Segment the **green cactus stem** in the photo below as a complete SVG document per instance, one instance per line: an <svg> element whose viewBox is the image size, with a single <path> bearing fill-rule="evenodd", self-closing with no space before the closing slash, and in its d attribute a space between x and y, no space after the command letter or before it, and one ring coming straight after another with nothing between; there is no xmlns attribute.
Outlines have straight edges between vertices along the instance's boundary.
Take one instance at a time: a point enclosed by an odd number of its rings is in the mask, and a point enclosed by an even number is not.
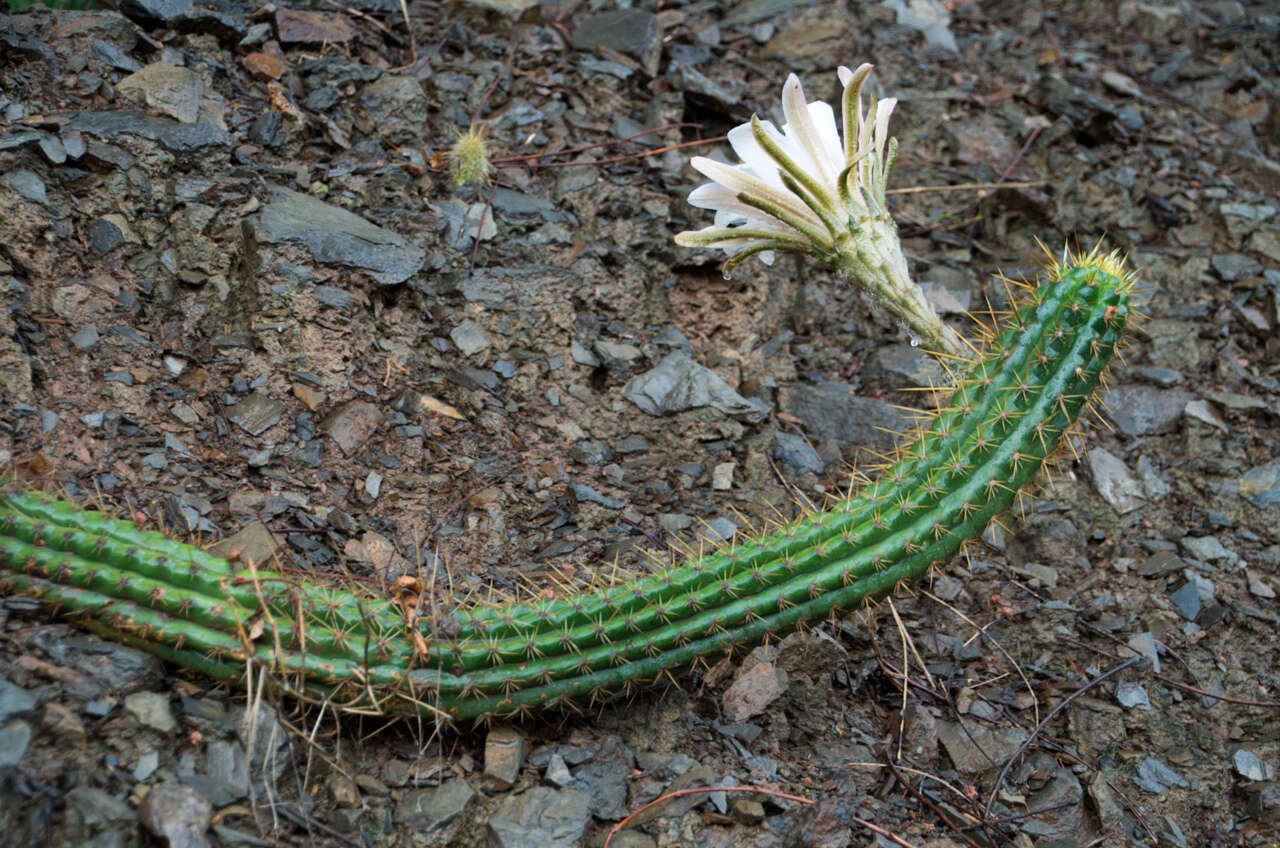
<svg viewBox="0 0 1280 848"><path fill-rule="evenodd" d="M825 510L615 587L548 600L455 610L436 631L414 612L412 591L379 596L367 590L323 584L214 557L199 549L72 504L28 493L0 491L0 588L37 598L99 633L228 682L243 683L250 663L287 693L352 711L385 714L429 714L448 719L487 718L600 701L691 665L869 603L947 563L1030 483L1097 388L1128 322L1131 279L1115 258L1094 253L1057 264L960 376L947 405L904 445L874 483Z"/></svg>

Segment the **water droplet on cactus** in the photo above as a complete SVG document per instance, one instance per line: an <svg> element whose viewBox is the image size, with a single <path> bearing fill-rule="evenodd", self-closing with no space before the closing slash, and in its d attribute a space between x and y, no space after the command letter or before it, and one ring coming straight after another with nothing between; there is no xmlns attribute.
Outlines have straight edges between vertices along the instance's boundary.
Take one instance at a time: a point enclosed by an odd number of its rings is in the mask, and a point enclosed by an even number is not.
<svg viewBox="0 0 1280 848"><path fill-rule="evenodd" d="M723 279L726 281L731 281L733 278L732 273L728 271L723 271Z"/></svg>
<svg viewBox="0 0 1280 848"><path fill-rule="evenodd" d="M914 348L919 347L920 343L919 339L912 337L910 340L910 346Z"/></svg>

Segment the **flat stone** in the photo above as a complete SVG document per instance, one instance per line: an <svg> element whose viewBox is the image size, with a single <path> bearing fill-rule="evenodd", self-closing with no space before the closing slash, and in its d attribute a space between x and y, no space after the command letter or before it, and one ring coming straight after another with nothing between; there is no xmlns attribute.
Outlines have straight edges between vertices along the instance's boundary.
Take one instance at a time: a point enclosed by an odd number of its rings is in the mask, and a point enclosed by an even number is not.
<svg viewBox="0 0 1280 848"><path fill-rule="evenodd" d="M171 732L177 725L171 710L168 696L161 693L144 691L132 693L124 698L124 709L131 714L143 725L163 733Z"/></svg>
<svg viewBox="0 0 1280 848"><path fill-rule="evenodd" d="M164 23L189 11L194 7L194 0L119 0L118 8L121 13L131 19L144 24Z"/></svg>
<svg viewBox="0 0 1280 848"><path fill-rule="evenodd" d="M1142 685L1131 681L1122 681L1117 684L1115 696L1118 703L1124 708L1150 710L1151 706L1147 692Z"/></svg>
<svg viewBox="0 0 1280 848"><path fill-rule="evenodd" d="M1102 497L1121 515L1138 508L1143 504L1144 491L1122 460L1102 448L1093 448L1087 454L1095 486Z"/></svg>
<svg viewBox="0 0 1280 848"><path fill-rule="evenodd" d="M635 766L635 757L618 736L609 735L599 742L590 761L578 767L574 779L575 787L589 794L591 800L590 807L592 815L599 819L611 821L621 820L628 814L627 797L628 781Z"/></svg>
<svg viewBox="0 0 1280 848"><path fill-rule="evenodd" d="M1142 789L1153 794L1161 794L1171 788L1190 788L1190 784L1183 778L1162 762L1148 756L1140 764L1133 778L1134 782Z"/></svg>
<svg viewBox="0 0 1280 848"><path fill-rule="evenodd" d="M751 422L763 419L764 410L758 405L744 398L731 388L718 374L693 360L688 354L678 351L667 355L651 370L630 380L624 390L624 396L646 413L652 415L667 415L690 409L711 406L728 415L741 417Z"/></svg>
<svg viewBox="0 0 1280 848"><path fill-rule="evenodd" d="M593 50L599 47L609 48L631 55L642 63L651 76L657 71L662 45L658 17L655 13L636 9L619 9L588 16L579 21L572 37L572 46L578 50Z"/></svg>
<svg viewBox="0 0 1280 848"><path fill-rule="evenodd" d="M478 795L466 780L456 779L445 782L437 788L412 791L406 794L397 806L395 818L398 823L420 831L430 831L448 824L463 814Z"/></svg>
<svg viewBox="0 0 1280 848"><path fill-rule="evenodd" d="M772 454L775 459L796 470L820 473L824 470L825 466L821 458L805 439L798 435L784 432L778 432L774 434L775 441Z"/></svg>
<svg viewBox="0 0 1280 848"><path fill-rule="evenodd" d="M778 394L779 407L783 411L801 420L803 428L812 436L833 439L842 445L857 445L882 451L894 447L895 434L903 431L909 423L908 415L886 401L854 396L852 387L842 383L823 382L790 384L780 387Z"/></svg>
<svg viewBox="0 0 1280 848"><path fill-rule="evenodd" d="M21 763L30 743L33 733L29 724L20 720L13 720L0 728L0 770L6 770L15 767Z"/></svg>
<svg viewBox="0 0 1280 848"><path fill-rule="evenodd" d="M499 727L490 731L486 738L484 776L499 791L511 788L515 783L529 751L527 740L519 731L511 727Z"/></svg>
<svg viewBox="0 0 1280 848"><path fill-rule="evenodd" d="M1110 417L1124 434L1131 436L1152 435L1175 430L1188 402L1194 397L1183 389L1159 389L1150 385L1131 384L1115 386L1102 399Z"/></svg>
<svg viewBox="0 0 1280 848"><path fill-rule="evenodd" d="M464 355L470 356L485 350L491 345L491 341L483 328L471 319L467 319L450 331L450 337Z"/></svg>
<svg viewBox="0 0 1280 848"><path fill-rule="evenodd" d="M767 662L761 662L753 666L743 673L728 687L723 696L722 701L726 717L732 723L742 722L763 712L767 707L787 690L789 680L786 672Z"/></svg>
<svg viewBox="0 0 1280 848"><path fill-rule="evenodd" d="M205 836L212 819L213 807L210 801L194 789L175 782L167 782L151 787L139 805L138 813L145 827L172 848L204 848L211 844Z"/></svg>
<svg viewBox="0 0 1280 848"><path fill-rule="evenodd" d="M208 550L215 556L227 558L234 552L238 552L238 561L247 565L250 561L258 568L271 561L280 545L279 541L262 521L256 520L246 525L238 532L213 544Z"/></svg>
<svg viewBox="0 0 1280 848"><path fill-rule="evenodd" d="M1188 621L1194 621L1199 615L1202 608L1200 597L1195 584L1187 582L1169 595L1169 599L1182 617Z"/></svg>
<svg viewBox="0 0 1280 848"><path fill-rule="evenodd" d="M116 85L117 91L129 98L144 103L153 110L176 119L184 124L193 124L197 121L204 92L204 79L193 70L157 61L120 80Z"/></svg>
<svg viewBox="0 0 1280 848"><path fill-rule="evenodd" d="M518 795L508 795L499 802L487 824L492 848L576 848L584 833L590 817L590 798L586 793L573 789L556 790L539 786Z"/></svg>
<svg viewBox="0 0 1280 848"><path fill-rule="evenodd" d="M48 200L45 183L34 170L24 168L16 168L0 175L0 186L4 186L14 191L24 198L44 205L48 205Z"/></svg>
<svg viewBox="0 0 1280 848"><path fill-rule="evenodd" d="M359 102L367 111L371 121L378 125L380 132L386 137L401 138L407 135L420 137L426 133L430 108L421 84L415 77L389 74L384 74L376 80L366 85L359 94Z"/></svg>
<svg viewBox="0 0 1280 848"><path fill-rule="evenodd" d="M284 44L308 43L312 44L327 43L344 43L356 38L356 31L345 15L338 13L281 8L276 11L276 26L279 41Z"/></svg>
<svg viewBox="0 0 1280 848"><path fill-rule="evenodd" d="M1180 545L1187 554L1201 561L1210 562L1231 557L1231 552L1227 550L1216 536L1184 536L1180 541Z"/></svg>
<svg viewBox="0 0 1280 848"><path fill-rule="evenodd" d="M366 445L384 420L383 414L377 406L366 401L355 400L347 403L338 408L323 420L319 426L319 431L328 435L338 446L345 455L351 455Z"/></svg>
<svg viewBox="0 0 1280 848"><path fill-rule="evenodd" d="M66 796L68 816L73 817L80 822L83 827L93 830L112 827L131 826L137 821L138 816L126 802L100 789L82 785L69 791Z"/></svg>
<svg viewBox="0 0 1280 848"><path fill-rule="evenodd" d="M252 393L240 399L237 403L226 410L227 418L253 436L259 436L278 423L287 410L286 406L278 400L259 393Z"/></svg>
<svg viewBox="0 0 1280 848"><path fill-rule="evenodd" d="M1257 507L1271 507L1280 506L1280 458L1266 464L1252 468L1238 479L1239 493Z"/></svg>
<svg viewBox="0 0 1280 848"><path fill-rule="evenodd" d="M1007 759L1013 756L1028 737L1027 731L1019 728L991 728L976 722L965 722L963 727L958 722L938 721L938 737L957 770L963 773L976 774L1001 767Z"/></svg>
<svg viewBox="0 0 1280 848"><path fill-rule="evenodd" d="M937 360L918 347L902 344L884 347L877 350L870 359L866 372L868 378L876 380L888 388L921 387L943 387L949 384L947 377Z"/></svg>
<svg viewBox="0 0 1280 848"><path fill-rule="evenodd" d="M6 721L13 716L32 711L36 705L36 699L27 690L12 683L4 678L0 678L0 722Z"/></svg>
<svg viewBox="0 0 1280 848"><path fill-rule="evenodd" d="M391 230L376 226L358 215L309 195L274 185L271 189L271 201L258 213L255 224L257 238L264 243L295 243L305 246L317 262L345 265L366 271L382 285L398 284L410 278L423 267L426 252Z"/></svg>
<svg viewBox="0 0 1280 848"><path fill-rule="evenodd" d="M1261 781L1271 779L1273 770L1254 753L1245 749L1237 749L1232 758L1234 767L1240 776L1251 781Z"/></svg>

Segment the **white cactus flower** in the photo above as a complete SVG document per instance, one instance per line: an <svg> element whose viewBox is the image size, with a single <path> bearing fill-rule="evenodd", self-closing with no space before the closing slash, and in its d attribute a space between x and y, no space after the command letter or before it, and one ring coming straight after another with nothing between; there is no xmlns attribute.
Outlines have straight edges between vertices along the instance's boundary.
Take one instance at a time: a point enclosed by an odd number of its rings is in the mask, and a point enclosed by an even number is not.
<svg viewBox="0 0 1280 848"><path fill-rule="evenodd" d="M713 181L699 186L687 198L693 206L715 211L714 225L676 235L679 245L723 248L729 253L724 270L728 276L737 265L754 254L770 265L777 250L814 254L833 266L846 278L861 285L938 351L959 355L965 348L957 333L942 323L909 277L895 225L887 210L885 191L897 152L896 140L888 137L888 124L897 99L871 100L863 113L862 88L873 66L865 63L855 70L840 66L838 74L843 86L841 126L827 103L806 101L799 79L791 74L783 86L782 105L786 122L781 130L757 117L730 131L727 138L742 163L730 166L704 157L694 157L691 166Z"/></svg>

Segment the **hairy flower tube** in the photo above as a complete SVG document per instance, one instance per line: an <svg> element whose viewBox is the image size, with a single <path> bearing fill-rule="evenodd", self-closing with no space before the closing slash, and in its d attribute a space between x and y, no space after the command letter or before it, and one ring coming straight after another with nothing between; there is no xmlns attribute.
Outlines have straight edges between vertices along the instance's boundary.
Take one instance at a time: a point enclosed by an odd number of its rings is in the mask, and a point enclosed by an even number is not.
<svg viewBox="0 0 1280 848"><path fill-rule="evenodd" d="M730 254L724 265L726 275L753 254L772 265L776 250L814 254L836 269L843 278L860 286L898 318L931 350L961 356L967 348L957 333L941 321L918 286L911 281L894 222L886 206L886 187L897 153L897 141L887 135L889 120L897 99L871 100L863 113L862 87L873 66L865 63L854 72L843 66L837 70L843 87L841 128L837 126L833 108L823 101L807 102L798 77L790 75L783 87L782 106L786 122L781 130L757 116L728 132L728 140L742 163L730 166L704 157L694 157L692 166L712 181L698 186L687 198L693 206L715 211L714 225L676 235L679 245L723 248Z"/></svg>

